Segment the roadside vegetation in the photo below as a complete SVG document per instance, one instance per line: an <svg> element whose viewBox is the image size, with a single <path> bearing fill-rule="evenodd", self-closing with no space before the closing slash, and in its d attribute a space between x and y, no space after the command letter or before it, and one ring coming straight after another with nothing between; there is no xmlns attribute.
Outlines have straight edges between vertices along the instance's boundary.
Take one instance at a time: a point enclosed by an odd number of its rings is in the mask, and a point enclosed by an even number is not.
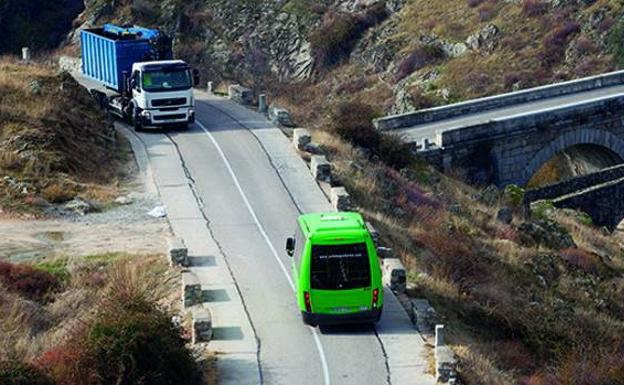
<svg viewBox="0 0 624 385"><path fill-rule="evenodd" d="M391 167L385 159L361 145L360 131L354 136L344 135L344 127L335 131L331 122L328 130L317 130L313 136L330 156L338 180L348 188L359 208L382 234L382 243L391 245L409 269L410 296L429 298L439 314L442 322L449 326L450 342L461 359L461 377L468 384L570 385L575 384L619 384L624 374L624 311L621 299L624 294L624 255L621 239L593 226L584 214L567 210L556 210L546 202L536 207L531 220L525 220L522 214L522 189L513 188L500 192L493 188L475 188L461 182L461 174L443 175L430 168L417 158L402 152L403 160L399 167ZM359 124L364 127L371 122L364 113L361 119L354 123L355 116L349 115L349 125ZM502 207L512 214L508 220L497 218Z"/></svg>
<svg viewBox="0 0 624 385"><path fill-rule="evenodd" d="M162 256L129 256L120 253L84 258L60 258L32 265L0 262L0 384L57 384L61 385L86 384L148 384L195 385L199 383L213 384L215 377L212 361L202 352L194 352L187 347L189 332L181 323L172 322L172 318L179 309L178 275L168 268Z"/></svg>
<svg viewBox="0 0 624 385"><path fill-rule="evenodd" d="M25 65L12 58L0 58L0 151L0 210L9 213L41 215L45 213L51 204L62 204L77 197L105 204L116 197L119 179L123 179L122 165L129 160L129 147L116 133L111 121L99 110L88 92L81 87L67 74L59 74L54 69L38 64Z"/></svg>

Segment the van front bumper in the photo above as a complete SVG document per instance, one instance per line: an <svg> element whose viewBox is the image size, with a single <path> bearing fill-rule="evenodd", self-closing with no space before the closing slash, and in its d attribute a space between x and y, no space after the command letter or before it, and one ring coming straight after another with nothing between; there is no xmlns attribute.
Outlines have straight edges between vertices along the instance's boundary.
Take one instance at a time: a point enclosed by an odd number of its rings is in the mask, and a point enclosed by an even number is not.
<svg viewBox="0 0 624 385"><path fill-rule="evenodd" d="M312 326L323 325L340 325L347 324L370 323L378 322L381 317L382 312L382 308L366 311L353 313L339 314L326 314L312 313L304 311L301 312L304 323Z"/></svg>

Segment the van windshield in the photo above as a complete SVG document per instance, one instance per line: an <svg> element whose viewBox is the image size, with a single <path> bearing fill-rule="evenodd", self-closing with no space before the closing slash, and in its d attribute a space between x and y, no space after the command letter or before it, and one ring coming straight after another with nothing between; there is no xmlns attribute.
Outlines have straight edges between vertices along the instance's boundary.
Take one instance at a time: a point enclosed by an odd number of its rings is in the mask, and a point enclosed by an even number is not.
<svg viewBox="0 0 624 385"><path fill-rule="evenodd" d="M371 283L370 270L370 263L365 242L356 244L338 245L313 245L311 252L311 285L313 289L330 290L340 290L369 287Z"/></svg>
<svg viewBox="0 0 624 385"><path fill-rule="evenodd" d="M160 91L166 91L185 90L191 88L192 85L190 71L187 69L174 69L168 70L147 71L143 73L143 89L147 91L157 92Z"/></svg>

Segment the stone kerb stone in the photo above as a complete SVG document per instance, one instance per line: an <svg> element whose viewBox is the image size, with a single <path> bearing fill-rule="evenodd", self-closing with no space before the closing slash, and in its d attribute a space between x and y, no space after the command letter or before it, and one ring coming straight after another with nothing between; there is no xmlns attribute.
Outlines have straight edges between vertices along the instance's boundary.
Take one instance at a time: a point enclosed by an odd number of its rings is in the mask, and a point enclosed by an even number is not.
<svg viewBox="0 0 624 385"><path fill-rule="evenodd" d="M455 383L457 375L457 365L458 361L453 351L445 344L444 325L436 325L435 332L435 342L434 346L435 352L435 358L436 376L439 383Z"/></svg>
<svg viewBox="0 0 624 385"><path fill-rule="evenodd" d="M297 128L293 130L293 143L295 147L299 150L305 150L306 146L311 143L311 135L309 131L305 129L301 128Z"/></svg>
<svg viewBox="0 0 624 385"><path fill-rule="evenodd" d="M194 273L188 271L182 272L182 278L183 308L187 309L197 304L201 303L203 294L201 284L198 278Z"/></svg>
<svg viewBox="0 0 624 385"><path fill-rule="evenodd" d="M427 299L411 299L411 305L412 309L411 314L412 321L423 336L428 337L434 337L434 328L438 321L438 317L436 312Z"/></svg>
<svg viewBox="0 0 624 385"><path fill-rule="evenodd" d="M170 260L170 265L174 265L189 266L188 250L182 239L177 237L172 237L168 239L168 252Z"/></svg>
<svg viewBox="0 0 624 385"><path fill-rule="evenodd" d="M335 211L340 212L351 211L352 207L351 197L347 191L344 187L333 187L330 191L330 198L332 207Z"/></svg>
<svg viewBox="0 0 624 385"><path fill-rule="evenodd" d="M210 311L207 307L199 306L192 309L192 343L196 344L204 342L208 342L212 339L213 333L212 316Z"/></svg>
<svg viewBox="0 0 624 385"><path fill-rule="evenodd" d="M318 181L331 182L331 166L326 157L322 155L312 155L310 166L313 177Z"/></svg>
<svg viewBox="0 0 624 385"><path fill-rule="evenodd" d="M228 86L228 93L229 99L241 104L245 105L249 105L253 103L253 94L251 90L240 85L237 84Z"/></svg>
<svg viewBox="0 0 624 385"><path fill-rule="evenodd" d="M392 290L403 294L406 290L406 270L402 263L400 259L396 258L391 258L382 260L383 282L387 286Z"/></svg>

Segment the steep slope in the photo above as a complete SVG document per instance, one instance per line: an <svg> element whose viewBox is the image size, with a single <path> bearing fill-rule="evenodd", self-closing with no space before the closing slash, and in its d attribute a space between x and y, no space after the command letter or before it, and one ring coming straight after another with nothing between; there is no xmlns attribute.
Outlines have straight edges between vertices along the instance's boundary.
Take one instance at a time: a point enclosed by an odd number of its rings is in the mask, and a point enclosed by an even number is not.
<svg viewBox="0 0 624 385"><path fill-rule="evenodd" d="M525 0L521 1L471 0L430 1L426 0L390 1L361 0L339 1L274 0L266 1L230 1L218 0L168 1L140 0L94 0L86 2L86 9L77 22L82 28L106 22L135 23L162 28L176 37L176 48L180 56L200 67L206 79L243 82L257 87L281 89L278 82L324 85L331 101L334 97L358 98L373 88L378 96L373 102L385 112L402 112L429 106L603 72L615 68L621 57L621 4L614 0L580 1Z"/></svg>
<svg viewBox="0 0 624 385"><path fill-rule="evenodd" d="M67 74L58 74L52 69L37 65L27 65L0 58L0 148L0 212L26 212L38 214L44 211L50 203L62 203L78 196L85 198L111 198L115 195L113 186L106 186L117 177L119 162L123 155L113 125L99 109L87 91L83 89Z"/></svg>

